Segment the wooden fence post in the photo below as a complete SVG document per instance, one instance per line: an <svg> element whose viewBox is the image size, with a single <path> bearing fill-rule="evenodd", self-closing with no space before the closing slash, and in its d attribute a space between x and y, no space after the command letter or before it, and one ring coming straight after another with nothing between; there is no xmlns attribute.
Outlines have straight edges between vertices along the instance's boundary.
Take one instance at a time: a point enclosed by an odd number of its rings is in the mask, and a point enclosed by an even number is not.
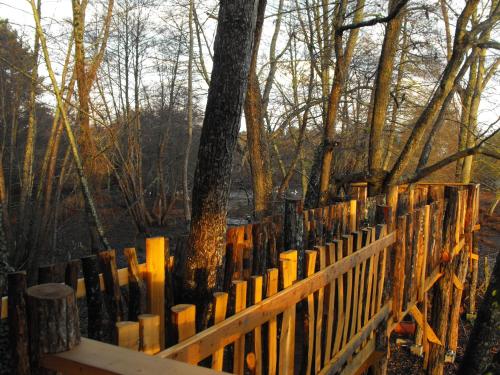
<svg viewBox="0 0 500 375"><path fill-rule="evenodd" d="M296 306L294 305L283 312L282 327L280 341L279 365L280 369L280 374L294 374L295 333ZM280 253L280 259L284 289L291 286L297 279L297 250L291 250Z"/></svg>
<svg viewBox="0 0 500 375"><path fill-rule="evenodd" d="M108 310L109 316L113 324L111 328L115 329L115 323L124 320L124 311L117 271L116 258L116 254L115 250L106 250L108 251L103 251L98 254L105 288L105 300Z"/></svg>
<svg viewBox="0 0 500 375"><path fill-rule="evenodd" d="M139 322L128 321L116 322L116 345L122 347L127 348L135 351L139 351Z"/></svg>
<svg viewBox="0 0 500 375"><path fill-rule="evenodd" d="M14 369L16 374L23 375L27 375L31 374L30 369L28 333L28 327L25 296L27 281L27 276L25 271L19 272L9 273L7 277L8 305L9 342L12 355L13 364L12 368Z"/></svg>
<svg viewBox="0 0 500 375"><path fill-rule="evenodd" d="M277 320L275 316L269 320L268 325L268 375L276 375L277 357ZM278 282L279 272L277 268L267 269L266 278L266 297L270 297L278 292Z"/></svg>
<svg viewBox="0 0 500 375"><path fill-rule="evenodd" d="M228 297L228 294L223 292L214 293L214 325L223 321L226 317ZM212 358L212 369L218 371L222 371L223 365L224 348L222 348L213 353Z"/></svg>
<svg viewBox="0 0 500 375"><path fill-rule="evenodd" d="M41 355L58 353L70 350L80 343L80 334L78 309L76 303L76 296L74 290L66 285L53 283L32 286L26 291L29 322L30 340L30 346L32 362L32 372L43 374L48 372L39 367L39 360Z"/></svg>
<svg viewBox="0 0 500 375"><path fill-rule="evenodd" d="M297 275L299 280L304 278L305 256L305 251L303 241L303 233L304 229L303 220L303 203L301 199L287 197L285 200L284 227L283 229L284 233L284 238L285 250L298 250L298 271Z"/></svg>
<svg viewBox="0 0 500 375"><path fill-rule="evenodd" d="M147 354L154 355L160 351L160 318L158 315L150 314L142 314L138 316L139 325L140 347L141 351Z"/></svg>
<svg viewBox="0 0 500 375"><path fill-rule="evenodd" d="M103 299L100 287L97 259L96 254L81 258L86 294L86 299L88 311L88 337L95 340L103 340L104 336L103 317Z"/></svg>
<svg viewBox="0 0 500 375"><path fill-rule="evenodd" d="M146 287L140 274L135 248L124 248L124 254L128 262L129 295L128 308L128 319L131 321L136 321L138 316L146 312Z"/></svg>
<svg viewBox="0 0 500 375"><path fill-rule="evenodd" d="M160 346L162 350L165 348L165 274L165 241L164 237L146 238L146 270L148 290L148 297L149 313L160 316Z"/></svg>
<svg viewBox="0 0 500 375"><path fill-rule="evenodd" d="M449 320L453 267L453 263L448 260L456 241L456 231L458 207L458 188L446 186L445 191L446 197L448 200L444 217L443 229L444 245L443 252L444 258L443 275L434 289L432 305L432 310L431 323L442 345L430 343L428 368L427 369L427 374L432 375L442 375L444 370L445 350L446 346L447 332L449 325Z"/></svg>
<svg viewBox="0 0 500 375"><path fill-rule="evenodd" d="M68 261L65 271L65 284L69 286L76 292L77 288L78 280L78 276L81 265L81 261L78 259L75 259Z"/></svg>
<svg viewBox="0 0 500 375"><path fill-rule="evenodd" d="M243 375L244 371L245 357L245 335L242 335L234 342L234 347L233 373ZM235 314L241 311L246 308L247 282L242 280L233 280L234 294L234 310Z"/></svg>

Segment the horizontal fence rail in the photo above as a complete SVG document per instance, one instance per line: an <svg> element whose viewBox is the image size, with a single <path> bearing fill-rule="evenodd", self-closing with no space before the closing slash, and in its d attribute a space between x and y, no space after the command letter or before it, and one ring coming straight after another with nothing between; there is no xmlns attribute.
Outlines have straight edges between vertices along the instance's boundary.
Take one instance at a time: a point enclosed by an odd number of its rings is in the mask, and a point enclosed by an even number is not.
<svg viewBox="0 0 500 375"><path fill-rule="evenodd" d="M213 296L213 326L196 333L195 305L179 304L176 269L183 262L184 244L180 241L171 250L168 240L162 237L146 239L145 246L146 263L138 263L136 249L128 248L123 253L129 267L118 269L114 249L80 260L84 278L78 278L80 261L74 259L63 265L49 265L40 268L39 282L65 283L75 289L75 297L87 301L89 338L63 353L49 353L40 357L41 367L65 373L134 373L141 368L172 373L211 373L197 364L240 374L247 373L292 374L298 372L308 374L358 373L375 364L382 366L388 355L388 341L391 333L400 331L400 322L409 314L417 327L411 351L424 357L424 367L433 372L446 361L453 362L457 346L461 303L467 274L471 274L468 312L475 314L475 286L478 269L477 238L475 233L479 228L479 186L471 184L415 184L390 187L387 194L368 198L366 184L351 185L347 192L349 199L325 207L304 210L300 199L286 199L284 214L266 218L257 223L228 228L223 288ZM10 274L9 293L15 303L10 306L8 297L2 297L1 318L9 321L18 353L17 370L30 366L28 357L24 356L34 344L27 342L26 306L24 301L26 273ZM440 309L427 309L431 302ZM447 299L437 298L447 290ZM111 346L94 340L115 343Z"/></svg>

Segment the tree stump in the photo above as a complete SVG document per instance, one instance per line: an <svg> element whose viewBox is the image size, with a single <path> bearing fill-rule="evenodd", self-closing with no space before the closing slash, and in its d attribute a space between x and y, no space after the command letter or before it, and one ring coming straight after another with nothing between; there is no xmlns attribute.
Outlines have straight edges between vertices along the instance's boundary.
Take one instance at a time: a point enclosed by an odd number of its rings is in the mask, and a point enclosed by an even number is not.
<svg viewBox="0 0 500 375"><path fill-rule="evenodd" d="M38 374L48 373L39 367L38 363L41 355L58 353L70 350L80 343L79 317L74 290L67 285L51 283L34 286L27 289L28 322L30 333L31 363L33 373Z"/></svg>

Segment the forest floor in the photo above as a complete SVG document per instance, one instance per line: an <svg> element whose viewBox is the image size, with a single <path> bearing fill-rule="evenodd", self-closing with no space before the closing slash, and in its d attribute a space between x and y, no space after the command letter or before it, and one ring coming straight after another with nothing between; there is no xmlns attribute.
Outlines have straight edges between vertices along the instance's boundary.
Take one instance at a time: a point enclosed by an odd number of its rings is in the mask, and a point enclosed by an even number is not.
<svg viewBox="0 0 500 375"><path fill-rule="evenodd" d="M500 209L499 205L492 216L487 215L489 209L496 194L489 192L481 191L480 216L480 221L481 227L479 233L479 253L480 257L479 264L478 292L476 306L479 307L482 301L483 296L487 286L485 275L491 273L495 264L496 256L500 248ZM389 375L409 375L424 374L423 361L411 354L409 346L400 346L396 345L396 335L393 335L391 342L391 354L388 371ZM459 326L459 340L455 362L452 364L445 364L445 374L451 375L456 373L462 359L473 324L466 319L465 310L461 315ZM498 351L500 347L500 341L494 350ZM468 300L466 295L464 303L467 304Z"/></svg>

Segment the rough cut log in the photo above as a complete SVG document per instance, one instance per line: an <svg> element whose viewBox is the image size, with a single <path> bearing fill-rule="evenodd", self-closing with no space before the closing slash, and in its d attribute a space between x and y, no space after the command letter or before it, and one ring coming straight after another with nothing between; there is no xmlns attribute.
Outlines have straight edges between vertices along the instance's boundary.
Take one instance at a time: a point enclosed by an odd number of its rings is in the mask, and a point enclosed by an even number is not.
<svg viewBox="0 0 500 375"><path fill-rule="evenodd" d="M146 286L140 274L135 248L124 248L124 254L127 259L128 263L129 294L128 309L128 317L129 321L137 321L138 316L146 312Z"/></svg>
<svg viewBox="0 0 500 375"><path fill-rule="evenodd" d="M26 312L25 291L26 293L27 279L26 272L22 271L8 274L7 278L8 288L8 312L9 334L9 340L13 363L12 369L19 375L30 375L28 331Z"/></svg>
<svg viewBox="0 0 500 375"><path fill-rule="evenodd" d="M298 279L300 280L304 278L305 256L304 246L302 242L303 234L303 203L301 199L291 198L286 198L285 201L284 228L283 227L284 235L285 250L298 250Z"/></svg>
<svg viewBox="0 0 500 375"><path fill-rule="evenodd" d="M88 314L88 335L90 339L98 340L102 341L104 337L103 316L103 299L100 287L97 258L95 254L81 259L85 285Z"/></svg>
<svg viewBox="0 0 500 375"><path fill-rule="evenodd" d="M444 274L434 289L432 305L431 325L434 329L439 339L443 345L430 343L429 358L427 374L432 375L442 375L444 370L445 351L447 335L447 331L449 327L449 320L451 291L452 285L453 265L450 261L444 264L443 271ZM443 252L449 254L455 243L455 237L458 213L458 188L454 187L446 187L445 191L448 202L444 218L443 229L444 245Z"/></svg>
<svg viewBox="0 0 500 375"><path fill-rule="evenodd" d="M65 281L65 263L55 263L47 265L40 266L38 272L38 284L49 283L61 283Z"/></svg>
<svg viewBox="0 0 500 375"><path fill-rule="evenodd" d="M110 328L115 329L115 323L124 320L124 314L120 287L118 277L116 261L116 255L115 250L106 250L108 251L103 251L98 254L105 288L105 293L106 297L105 300L109 316L112 324Z"/></svg>
<svg viewBox="0 0 500 375"><path fill-rule="evenodd" d="M69 261L66 265L65 274L65 284L69 286L75 291L77 290L78 279L81 262L79 259L74 259Z"/></svg>
<svg viewBox="0 0 500 375"><path fill-rule="evenodd" d="M27 308L29 321L30 341L32 373L44 374L46 371L38 367L39 358L44 354L52 354L67 351L77 346L80 342L79 318L75 292L73 289L66 285L53 283L49 283L30 287L27 291Z"/></svg>

